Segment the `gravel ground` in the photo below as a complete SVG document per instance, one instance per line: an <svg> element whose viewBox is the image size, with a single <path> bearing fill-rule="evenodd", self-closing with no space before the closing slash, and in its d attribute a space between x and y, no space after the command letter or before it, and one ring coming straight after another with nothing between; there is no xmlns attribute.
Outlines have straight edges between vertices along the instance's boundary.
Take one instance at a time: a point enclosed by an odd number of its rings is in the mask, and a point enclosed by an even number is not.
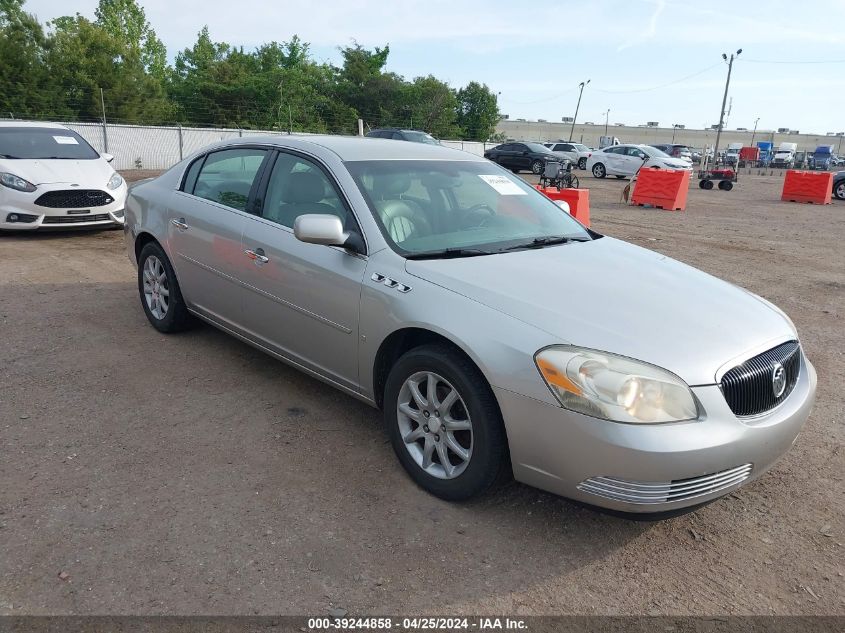
<svg viewBox="0 0 845 633"><path fill-rule="evenodd" d="M842 378L845 373L845 205L817 206L780 203L778 177L747 177L731 192L691 190L687 212L677 213L623 206L618 199L625 183L582 177L591 190L593 227L695 265L774 301L793 318L819 375L818 402L795 447L765 477L692 514L658 523L639 523L607 516L514 482L476 502L455 506L419 491L400 470L375 411L207 326L179 336L161 336L145 321L119 231L0 236L0 543L0 614L324 614L340 608L352 615L371 613L666 614L845 614Z"/></svg>

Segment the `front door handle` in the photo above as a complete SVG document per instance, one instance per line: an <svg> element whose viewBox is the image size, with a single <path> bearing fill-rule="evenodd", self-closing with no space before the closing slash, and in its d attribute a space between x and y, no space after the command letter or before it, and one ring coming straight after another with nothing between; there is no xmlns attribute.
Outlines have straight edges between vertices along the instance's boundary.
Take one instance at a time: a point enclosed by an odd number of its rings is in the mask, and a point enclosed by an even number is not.
<svg viewBox="0 0 845 633"><path fill-rule="evenodd" d="M258 248L254 250L248 249L244 251L245 255L257 263L263 264L269 262L269 258L264 254L263 248Z"/></svg>
<svg viewBox="0 0 845 633"><path fill-rule="evenodd" d="M178 219L171 219L170 223L178 228L178 229L183 231L188 229L189 227L184 218L180 218Z"/></svg>

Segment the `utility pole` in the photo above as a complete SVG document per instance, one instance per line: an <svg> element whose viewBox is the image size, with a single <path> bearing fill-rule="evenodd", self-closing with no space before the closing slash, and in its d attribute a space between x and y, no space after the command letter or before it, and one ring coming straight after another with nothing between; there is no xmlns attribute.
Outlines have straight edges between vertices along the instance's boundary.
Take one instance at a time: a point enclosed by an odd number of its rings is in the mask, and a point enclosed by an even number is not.
<svg viewBox="0 0 845 633"><path fill-rule="evenodd" d="M722 104L720 112L720 116L716 139L713 153L714 159L714 165L718 160L718 152L721 133L723 128L725 109L728 93L733 61L741 54L742 49L738 49L735 54L731 53L730 58L725 54L722 54L723 60L728 61L728 72Z"/></svg>
<svg viewBox="0 0 845 633"><path fill-rule="evenodd" d="M760 118L761 117L756 117L751 140L751 141L750 145L753 146L756 134L756 132Z"/></svg>
<svg viewBox="0 0 845 633"><path fill-rule="evenodd" d="M574 128L577 117L578 112L580 105L581 98L583 94L584 87L591 82L589 78L586 82L582 82L579 84L580 88L579 97L577 102L575 114L573 118L569 139L570 143L572 141L572 137L574 133Z"/></svg>
<svg viewBox="0 0 845 633"><path fill-rule="evenodd" d="M101 101L102 113L103 137L104 143L104 152L108 154L108 143L107 126L105 109L104 102L104 95L103 90L104 89L100 88Z"/></svg>
<svg viewBox="0 0 845 633"><path fill-rule="evenodd" d="M609 107L605 114L606 115L605 132L605 136L609 135L608 134L609 114L610 110Z"/></svg>

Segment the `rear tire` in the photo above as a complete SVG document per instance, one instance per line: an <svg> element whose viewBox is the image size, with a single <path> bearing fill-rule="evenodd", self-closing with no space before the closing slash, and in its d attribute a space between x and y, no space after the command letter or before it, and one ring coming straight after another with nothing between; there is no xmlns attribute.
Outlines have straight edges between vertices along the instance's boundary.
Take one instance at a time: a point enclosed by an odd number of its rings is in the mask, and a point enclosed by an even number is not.
<svg viewBox="0 0 845 633"><path fill-rule="evenodd" d="M700 184L701 188L707 190L712 190L714 186L713 181L709 180L703 180Z"/></svg>
<svg viewBox="0 0 845 633"><path fill-rule="evenodd" d="M586 169L586 158L581 157L578 161L577 165L579 169L584 170Z"/></svg>
<svg viewBox="0 0 845 633"><path fill-rule="evenodd" d="M605 166L601 163L595 163L592 168L592 173L594 177L600 179L605 178L607 174Z"/></svg>
<svg viewBox="0 0 845 633"><path fill-rule="evenodd" d="M150 323L161 333L174 333L188 329L192 323L192 318L185 304L172 266L165 252L157 242L149 242L143 247L139 256L137 282L142 307Z"/></svg>
<svg viewBox="0 0 845 633"><path fill-rule="evenodd" d="M836 198L840 200L845 200L845 180L843 180L834 184L833 193Z"/></svg>
<svg viewBox="0 0 845 633"><path fill-rule="evenodd" d="M733 187L733 183L729 181L725 180L719 182L718 186L720 190L726 191L730 191Z"/></svg>
<svg viewBox="0 0 845 633"><path fill-rule="evenodd" d="M384 397L384 415L389 437L399 461L413 480L422 488L440 498L453 501L465 500L481 494L510 473L506 435L500 411L492 390L479 370L469 359L446 345L433 344L419 347L406 352L392 367L386 383ZM456 394L451 404L447 403L453 390ZM432 384L434 394L429 394Z"/></svg>

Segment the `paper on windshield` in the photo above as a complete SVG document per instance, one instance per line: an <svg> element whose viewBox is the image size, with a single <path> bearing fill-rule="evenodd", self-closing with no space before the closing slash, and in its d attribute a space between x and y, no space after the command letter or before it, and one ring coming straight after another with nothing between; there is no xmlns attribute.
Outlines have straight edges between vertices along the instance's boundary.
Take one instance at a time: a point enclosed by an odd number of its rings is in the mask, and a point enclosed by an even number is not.
<svg viewBox="0 0 845 633"><path fill-rule="evenodd" d="M69 136L53 136L54 140L59 144L69 144L78 145L78 142L76 138Z"/></svg>
<svg viewBox="0 0 845 633"><path fill-rule="evenodd" d="M494 189L501 195L526 195L527 192L522 189L515 183L504 176L498 175L479 175L480 180L481 179Z"/></svg>

